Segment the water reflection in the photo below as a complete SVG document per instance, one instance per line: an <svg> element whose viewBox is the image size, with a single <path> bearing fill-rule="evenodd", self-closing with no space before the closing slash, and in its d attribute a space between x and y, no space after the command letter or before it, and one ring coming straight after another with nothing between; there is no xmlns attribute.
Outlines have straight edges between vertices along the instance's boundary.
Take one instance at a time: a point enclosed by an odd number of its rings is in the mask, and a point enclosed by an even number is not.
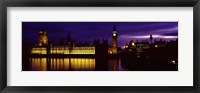
<svg viewBox="0 0 200 93"><path fill-rule="evenodd" d="M27 67L26 71L177 71L178 65L176 64L153 64L153 62L149 62L148 64L145 62L142 63L142 62L135 60L120 59L112 58L72 58L31 58L22 60L27 64L23 66ZM144 64L145 63L147 64Z"/></svg>
<svg viewBox="0 0 200 93"><path fill-rule="evenodd" d="M47 70L47 65L46 58L32 58L31 60L32 70L36 70L45 71Z"/></svg>
<svg viewBox="0 0 200 93"><path fill-rule="evenodd" d="M30 70L39 71L94 71L95 69L95 58L30 58L29 60L31 63L31 64L32 69Z"/></svg>
<svg viewBox="0 0 200 93"><path fill-rule="evenodd" d="M117 59L109 59L108 62L108 70L113 71L122 71L123 70L121 64L121 60Z"/></svg>

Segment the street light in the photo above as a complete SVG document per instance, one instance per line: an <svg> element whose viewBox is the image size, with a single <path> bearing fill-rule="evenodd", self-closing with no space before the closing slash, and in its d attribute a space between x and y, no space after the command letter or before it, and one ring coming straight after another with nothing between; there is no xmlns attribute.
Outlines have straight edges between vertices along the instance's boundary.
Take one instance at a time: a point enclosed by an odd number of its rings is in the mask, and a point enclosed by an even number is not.
<svg viewBox="0 0 200 93"><path fill-rule="evenodd" d="M136 43L132 42L132 46L136 45L134 44Z"/></svg>

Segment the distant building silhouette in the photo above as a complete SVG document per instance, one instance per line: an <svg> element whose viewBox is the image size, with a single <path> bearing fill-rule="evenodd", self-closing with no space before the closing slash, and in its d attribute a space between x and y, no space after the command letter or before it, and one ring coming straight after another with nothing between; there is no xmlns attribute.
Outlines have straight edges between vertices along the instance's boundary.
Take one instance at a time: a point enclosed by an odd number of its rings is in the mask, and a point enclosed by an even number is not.
<svg viewBox="0 0 200 93"><path fill-rule="evenodd" d="M150 42L152 45L152 41L153 37L154 36L150 35Z"/></svg>
<svg viewBox="0 0 200 93"><path fill-rule="evenodd" d="M67 37L67 45L71 45L72 43L69 31Z"/></svg>

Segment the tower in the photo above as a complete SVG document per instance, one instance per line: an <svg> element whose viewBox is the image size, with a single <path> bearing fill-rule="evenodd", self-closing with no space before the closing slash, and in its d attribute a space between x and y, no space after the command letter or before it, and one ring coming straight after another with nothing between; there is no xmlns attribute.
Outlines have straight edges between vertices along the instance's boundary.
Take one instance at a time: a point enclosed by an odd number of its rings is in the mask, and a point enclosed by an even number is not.
<svg viewBox="0 0 200 93"><path fill-rule="evenodd" d="M70 33L68 31L67 41L67 45L71 45L71 40Z"/></svg>
<svg viewBox="0 0 200 93"><path fill-rule="evenodd" d="M43 29L40 28L38 32L38 46L47 46L48 44L48 35L46 29L42 28Z"/></svg>
<svg viewBox="0 0 200 93"><path fill-rule="evenodd" d="M150 42L152 45L152 41L153 37L154 36L150 35Z"/></svg>
<svg viewBox="0 0 200 93"><path fill-rule="evenodd" d="M116 25L114 25L112 35L112 52L113 54L117 54L117 34Z"/></svg>

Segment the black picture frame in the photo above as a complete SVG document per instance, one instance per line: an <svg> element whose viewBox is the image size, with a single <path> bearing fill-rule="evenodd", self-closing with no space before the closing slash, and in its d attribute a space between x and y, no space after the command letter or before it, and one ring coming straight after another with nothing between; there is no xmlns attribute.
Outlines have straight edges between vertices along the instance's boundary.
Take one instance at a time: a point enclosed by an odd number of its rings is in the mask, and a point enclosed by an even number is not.
<svg viewBox="0 0 200 93"><path fill-rule="evenodd" d="M3 0L1 1L0 2L0 29L1 27L0 34L0 54L0 91L3 93L26 93L28 92L33 93L37 92L56 93L68 92L69 93L93 92L103 92L107 93L111 92L126 93L150 93L148 92L157 93L169 93L167 92L174 93L198 93L200 92L199 83L200 85L200 81L199 74L200 76L199 69L200 65L199 60L199 53L200 51L198 47L199 47L199 40L200 32L199 34L200 26L200 0L95 0L42 0ZM193 64L194 71L193 69L194 77L193 75L194 86L189 87L171 86L170 87L164 86L141 86L143 87L136 86L130 87L123 86L125 87L119 86L86 86L88 87L80 86L74 87L70 86L66 87L62 87L54 86L50 87L46 86L39 87L39 86L34 87L28 86L7 86L7 7L68 7L66 6L77 7L86 7L90 6L95 7L129 7L193 7L193 23L194 21L193 27L194 31L193 32L193 53L194 55L193 60L194 66Z"/></svg>

